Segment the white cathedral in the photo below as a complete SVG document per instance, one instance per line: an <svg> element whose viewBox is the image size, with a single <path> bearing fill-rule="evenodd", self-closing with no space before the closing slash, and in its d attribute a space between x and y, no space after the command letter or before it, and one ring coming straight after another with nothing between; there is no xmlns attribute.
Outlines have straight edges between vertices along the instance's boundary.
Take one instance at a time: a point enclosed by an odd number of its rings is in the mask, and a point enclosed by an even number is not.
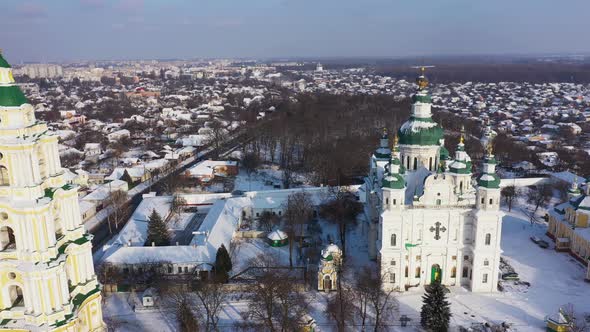
<svg viewBox="0 0 590 332"><path fill-rule="evenodd" d="M372 156L370 162L370 173L366 180L367 201L369 213L369 256L379 261L386 280L386 287L404 291L412 287L429 284L438 281L447 286L463 286L475 292L494 292L497 288L501 252L500 243L503 214L500 210L500 180L495 171L496 161L490 148L487 149L481 174L476 179L472 173L472 162L465 150L463 134L452 159L444 145L443 129L431 118L431 98L427 90L428 82L423 73L417 78L418 90L412 97L411 118L403 124L397 134L391 150L386 132L382 138L379 147Z"/></svg>

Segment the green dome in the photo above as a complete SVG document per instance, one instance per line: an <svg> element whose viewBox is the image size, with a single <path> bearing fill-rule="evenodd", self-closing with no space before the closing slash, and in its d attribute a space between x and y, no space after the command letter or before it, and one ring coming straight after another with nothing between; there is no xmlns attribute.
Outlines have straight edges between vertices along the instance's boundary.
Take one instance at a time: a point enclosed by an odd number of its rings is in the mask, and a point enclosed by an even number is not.
<svg viewBox="0 0 590 332"><path fill-rule="evenodd" d="M0 52L0 68L11 68L11 67L2 55Z"/></svg>
<svg viewBox="0 0 590 332"><path fill-rule="evenodd" d="M440 140L443 138L443 129L435 122L430 118L420 118L410 117L410 119L402 125L398 131L399 143L405 145L422 145L426 146L433 145L439 145Z"/></svg>
<svg viewBox="0 0 590 332"><path fill-rule="evenodd" d="M430 95L424 94L414 94L411 99L412 99L412 103L420 102L423 103L432 103L432 100Z"/></svg>
<svg viewBox="0 0 590 332"><path fill-rule="evenodd" d="M405 186L405 181L403 177L399 174L387 174L384 178L382 182L382 188L397 189L403 189Z"/></svg>
<svg viewBox="0 0 590 332"><path fill-rule="evenodd" d="M489 174L483 173L485 174L480 175L477 180L478 186L484 187L487 188L492 188L496 189L500 188L500 178L495 174Z"/></svg>
<svg viewBox="0 0 590 332"><path fill-rule="evenodd" d="M450 173L451 172L457 174L470 174L471 172L472 166L472 162L470 161L463 161L457 160L452 162L449 166Z"/></svg>
<svg viewBox="0 0 590 332"><path fill-rule="evenodd" d="M28 101L18 86L10 85L12 86L0 86L0 107L17 107L22 105L28 103Z"/></svg>

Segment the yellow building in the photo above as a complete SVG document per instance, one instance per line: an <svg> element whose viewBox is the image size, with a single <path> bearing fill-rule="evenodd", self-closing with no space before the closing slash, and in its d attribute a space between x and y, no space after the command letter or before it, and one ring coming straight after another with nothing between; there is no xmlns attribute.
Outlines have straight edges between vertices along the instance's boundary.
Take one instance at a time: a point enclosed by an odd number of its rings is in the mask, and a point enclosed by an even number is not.
<svg viewBox="0 0 590 332"><path fill-rule="evenodd" d="M547 235L555 241L555 247L557 251L569 252L574 257L582 263L588 266L587 271L586 279L590 281L590 267L589 263L590 255L590 225L589 221L590 213L590 179L586 182L583 193L578 188L577 183L573 183L568 192L569 200L554 207L554 209L549 211L549 223Z"/></svg>
<svg viewBox="0 0 590 332"><path fill-rule="evenodd" d="M91 235L87 234L82 224L78 202L77 187L65 183L58 152L58 136L48 131L46 124L35 119L33 108L14 81L11 67L0 53L0 330L21 331L104 331L105 327L102 317L100 289L94 271L91 250Z"/></svg>

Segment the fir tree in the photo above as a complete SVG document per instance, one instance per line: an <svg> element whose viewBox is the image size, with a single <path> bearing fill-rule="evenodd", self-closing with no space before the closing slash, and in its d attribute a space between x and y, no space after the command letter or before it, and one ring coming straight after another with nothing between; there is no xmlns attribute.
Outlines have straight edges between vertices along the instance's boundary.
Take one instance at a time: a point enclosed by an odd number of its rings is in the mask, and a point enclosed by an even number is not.
<svg viewBox="0 0 590 332"><path fill-rule="evenodd" d="M128 183L129 186L131 186L134 182L132 178L126 169L125 170L123 174L120 179Z"/></svg>
<svg viewBox="0 0 590 332"><path fill-rule="evenodd" d="M229 277L228 273L232 268L232 264L230 256L227 250L223 244L218 248L216 255L215 270L217 275L220 281L227 282Z"/></svg>
<svg viewBox="0 0 590 332"><path fill-rule="evenodd" d="M157 246L165 246L170 244L170 239L166 224L165 223L155 209L154 209L152 213L149 218L146 245L151 246L153 242Z"/></svg>
<svg viewBox="0 0 590 332"><path fill-rule="evenodd" d="M439 332L444 332L448 331L449 323L451 315L450 308L450 304L446 299L446 288L439 282L435 282L425 287L426 291L425 295L423 297L423 305L421 311L421 323L422 327L430 331Z"/></svg>

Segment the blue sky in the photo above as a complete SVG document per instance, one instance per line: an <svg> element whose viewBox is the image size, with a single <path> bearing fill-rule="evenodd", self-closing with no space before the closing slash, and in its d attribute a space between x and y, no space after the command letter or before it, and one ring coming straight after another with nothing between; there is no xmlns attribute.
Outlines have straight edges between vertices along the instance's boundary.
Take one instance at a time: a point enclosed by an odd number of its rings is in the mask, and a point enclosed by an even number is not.
<svg viewBox="0 0 590 332"><path fill-rule="evenodd" d="M303 56L307 57L358 56L418 56L476 54L521 54L590 53L590 19L590 0L324 0L0 0L0 47L11 62L105 59L228 57L282 57Z"/></svg>

